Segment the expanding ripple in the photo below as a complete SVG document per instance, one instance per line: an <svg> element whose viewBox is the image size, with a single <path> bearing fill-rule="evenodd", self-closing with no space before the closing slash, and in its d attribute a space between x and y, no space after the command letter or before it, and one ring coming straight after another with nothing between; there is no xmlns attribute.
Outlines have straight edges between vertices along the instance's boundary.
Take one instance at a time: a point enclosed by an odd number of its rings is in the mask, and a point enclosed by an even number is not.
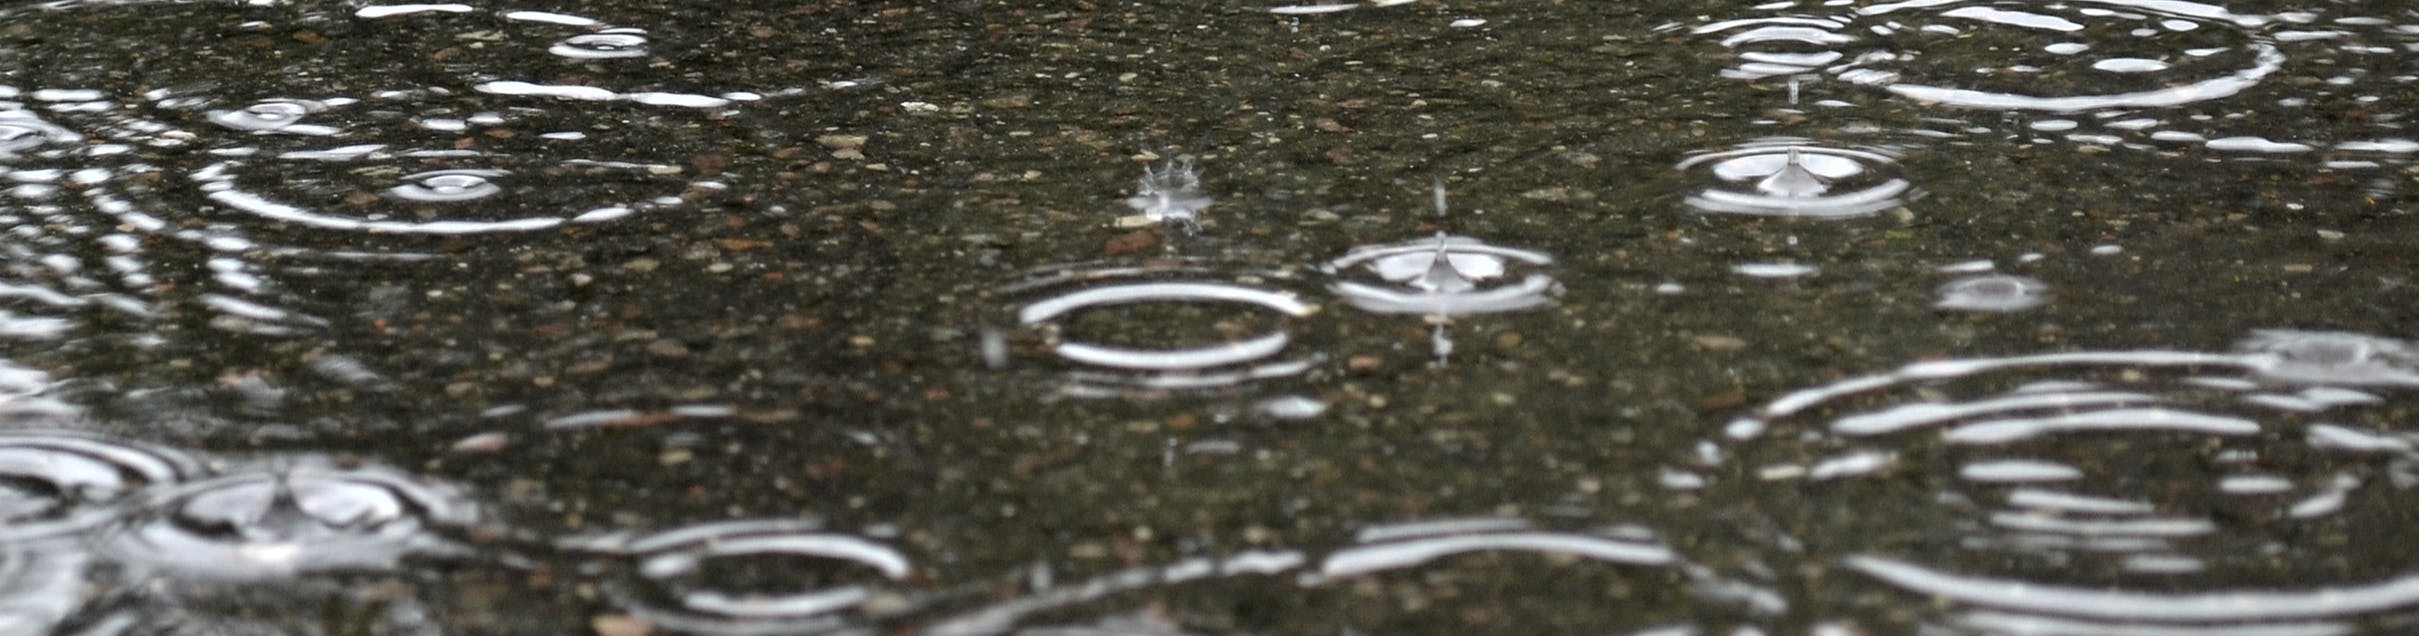
<svg viewBox="0 0 2419 636"><path fill-rule="evenodd" d="M283 578L314 571L389 569L406 556L446 551L451 546L433 531L466 526L477 517L475 506L455 488L382 467L337 465L314 457L284 458L234 470L218 476L149 490L98 540L105 553L139 568L199 579L244 580Z"/></svg>
<svg viewBox="0 0 2419 636"><path fill-rule="evenodd" d="M1195 262L1175 261L1126 266L1099 264L1045 268L999 290L1000 295L1028 299L1014 312L1022 334L1035 339L1058 361L1067 365L1065 395L1098 397L1121 395L1130 390L1191 390L1219 388L1304 373L1318 357L1291 352L1293 323L1314 313L1318 308L1267 284L1292 277L1285 271L1233 273L1224 268Z"/></svg>
<svg viewBox="0 0 2419 636"><path fill-rule="evenodd" d="M178 484L204 473L201 462L176 450L71 431L10 430L0 433L0 523L0 544L76 533L106 522L113 513L110 506L139 492Z"/></svg>
<svg viewBox="0 0 2419 636"><path fill-rule="evenodd" d="M803 634L832 632L910 609L916 602L893 588L915 571L906 555L878 541L854 535L824 531L812 523L784 520L742 520L712 523L650 534L621 533L567 540L570 549L609 554L627 561L628 574L608 589L622 609L657 626L688 633L722 635Z"/></svg>
<svg viewBox="0 0 2419 636"><path fill-rule="evenodd" d="M1707 172L1714 184L1688 196L1685 203L1700 210L1717 213L1816 218L1849 218L1869 215L1899 206L1922 193L1898 175L1897 153L1883 148L1829 147L1808 139L1776 137L1747 142L1730 148L1693 154L1675 167L1680 170Z"/></svg>
<svg viewBox="0 0 2419 636"><path fill-rule="evenodd" d="M1055 583L1039 569L1020 596L944 619L926 627L925 633L959 636L1037 633L1217 633L1380 633L1454 625L1460 633L1564 633L1695 627L1698 617L1681 598L1691 596L1723 602L1743 601L1736 588L1702 577L1703 570L1683 562L1651 532L1630 526L1596 533L1543 530L1517 518L1480 518L1429 521L1367 528L1353 542L1320 555L1288 550L1261 550L1129 569L1068 583ZM1616 625L1574 623L1552 607L1610 600L1636 609L1631 623ZM1234 598L1262 599L1238 612Z"/></svg>
<svg viewBox="0 0 2419 636"><path fill-rule="evenodd" d="M2419 483L2419 433L2407 425L2419 376L2406 343L2379 337L2332 332L2265 331L2246 339L2237 353L2158 351L2084 352L1926 362L1790 393L1729 424L1726 440L1702 448L1698 461L1736 479L1706 486L1776 517L1773 540L1791 552L1814 544L1813 558L1834 560L1870 580L1946 603L1940 619L1978 631L2087 632L2126 628L2191 630L2220 626L2333 633L2368 615L2419 607L2419 580L2399 522ZM1668 482L1687 489L1706 482L1686 477ZM1887 508L1890 515L1839 513Z"/></svg>

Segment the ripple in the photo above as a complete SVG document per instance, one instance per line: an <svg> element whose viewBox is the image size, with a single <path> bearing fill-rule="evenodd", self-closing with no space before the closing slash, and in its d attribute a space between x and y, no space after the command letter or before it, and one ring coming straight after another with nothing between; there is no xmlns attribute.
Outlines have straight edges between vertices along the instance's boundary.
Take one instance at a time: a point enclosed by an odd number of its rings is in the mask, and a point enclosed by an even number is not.
<svg viewBox="0 0 2419 636"><path fill-rule="evenodd" d="M1939 309L1987 312L2017 312L2036 308L2049 302L2049 290L2047 285L2037 280L2025 277L2008 275L1980 275L1956 279L1939 288L1940 299L1933 306Z"/></svg>
<svg viewBox="0 0 2419 636"><path fill-rule="evenodd" d="M17 541L80 532L104 522L113 512L108 506L139 492L177 484L203 473L202 463L176 450L71 431L18 430L0 433L0 522L0 541Z"/></svg>
<svg viewBox="0 0 2419 636"><path fill-rule="evenodd" d="M1700 461L1741 479L1705 486L1709 497L1733 497L1777 518L1791 536L1772 538L1783 551L1818 538L1828 546L1811 558L1838 561L1873 582L1946 602L1947 620L1972 627L2017 625L2185 630L2221 624L2247 628L2345 630L2373 614L2419 608L2419 572L2399 539L2401 511L2419 503L2419 433L2398 416L2415 403L2411 394L2378 392L2410 386L2370 368L2392 347L2370 337L2262 331L2235 353L2112 351L1930 361L1789 393L1727 426L1727 440ZM2294 381L2277 385L2279 358L2337 371L2284 374ZM1894 510L1889 516L1837 515L1830 511L1879 507Z"/></svg>
<svg viewBox="0 0 2419 636"><path fill-rule="evenodd" d="M1053 356L1076 367L1068 373L1068 395L1113 396L1125 389L1179 390L1230 387L1254 381L1299 374L1307 370L1316 357L1289 353L1292 323L1317 311L1291 293L1258 285L1261 275L1246 275L1232 281L1211 278L1219 268L1178 263L1125 267L1101 265L1046 269L1001 291L1018 296L1040 296L1017 309L1017 323L1041 340ZM1204 332L1206 336L1169 336Z"/></svg>
<svg viewBox="0 0 2419 636"><path fill-rule="evenodd" d="M620 29L609 29L596 33L578 35L567 38L549 48L550 53L564 58L585 60L618 59L644 57L648 55L648 40L643 30L624 28Z"/></svg>
<svg viewBox="0 0 2419 636"><path fill-rule="evenodd" d="M1654 627L1687 628L1703 618L1689 613L1721 604L1715 593L1650 532L1632 526L1599 532L1548 531L1511 517L1427 521L1366 528L1355 541L1318 556L1290 550L1259 550L1128 569L1066 584L1040 583L1020 596L933 622L922 633L957 636L1015 633L1134 633L1114 630L1147 627L1157 633L1217 632L1384 633L1446 629L1455 633L1597 633ZM1578 623L1549 608L1610 600L1638 609L1616 624ZM1285 598L1283 603L1241 609L1231 602L1236 596ZM1069 615L1092 618L1089 624L1069 622Z"/></svg>
<svg viewBox="0 0 2419 636"><path fill-rule="evenodd" d="M330 106L328 102L300 99L273 99L259 102L237 109L208 111L206 116L209 121L233 130L257 132L274 132L318 136L328 136L340 133L341 129L329 126L303 124L304 120L312 115L326 111ZM342 103L348 103L352 100L338 100Z"/></svg>
<svg viewBox="0 0 2419 636"><path fill-rule="evenodd" d="M1680 170L1708 172L1715 184L1686 198L1686 204L1706 212L1753 215L1820 218L1848 218L1864 216L1897 207L1922 193L1898 175L1897 154L1880 148L1828 147L1806 139L1778 137L1751 141L1728 149L1693 154L1675 167Z"/></svg>
<svg viewBox="0 0 2419 636"><path fill-rule="evenodd" d="M2252 87L2282 67L2286 56L2257 29L2273 21L2272 17L2234 14L2219 6L2176 0L2106 0L2050 5L2004 1L1915 0L1838 10L1725 20L1691 28L1695 34L1717 38L1740 58L1724 75L1751 79L1787 75L1826 75L1852 84L1878 87L1911 100L1955 107L2066 113L2124 108L2167 107L2229 97Z"/></svg>
<svg viewBox="0 0 2419 636"><path fill-rule="evenodd" d="M632 561L632 578L626 585L610 588L622 609L659 627L690 633L724 635L824 633L908 609L913 603L890 588L915 572L905 554L883 543L855 535L821 531L813 523L785 520L743 520L711 523L652 534L616 534L574 539L566 543L573 549L614 554Z"/></svg>
<svg viewBox="0 0 2419 636"><path fill-rule="evenodd" d="M2357 333L2289 330L2261 330L2237 344L2237 349L2253 357L2255 371L2264 379L2305 384L2380 385L2419 386L2419 351L2404 341Z"/></svg>
<svg viewBox="0 0 2419 636"><path fill-rule="evenodd" d="M1550 304L1559 286L1550 275L1534 270L1552 263L1552 257L1540 252L1491 245L1474 238L1450 236L1440 232L1434 239L1358 247L1327 263L1325 270L1340 277L1329 289L1358 309L1378 313L1449 316L1525 310ZM1373 275L1375 280L1354 280L1350 277ZM1522 269L1528 269L1515 279L1510 275Z"/></svg>
<svg viewBox="0 0 2419 636"><path fill-rule="evenodd" d="M53 629L84 605L86 593L85 571L91 557L68 546L0 544L0 633L19 634L37 634L54 633Z"/></svg>
<svg viewBox="0 0 2419 636"><path fill-rule="evenodd" d="M309 572L388 569L406 556L445 551L451 546L432 531L466 526L478 516L473 506L458 489L383 467L341 465L306 456L238 469L223 475L147 491L125 516L99 540L105 552L134 566L201 579L252 580L283 578Z"/></svg>

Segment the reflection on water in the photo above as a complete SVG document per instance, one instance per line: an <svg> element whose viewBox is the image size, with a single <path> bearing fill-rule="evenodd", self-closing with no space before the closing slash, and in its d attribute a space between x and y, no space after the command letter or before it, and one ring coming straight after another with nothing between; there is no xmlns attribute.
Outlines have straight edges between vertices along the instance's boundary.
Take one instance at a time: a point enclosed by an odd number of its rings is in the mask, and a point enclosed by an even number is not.
<svg viewBox="0 0 2419 636"><path fill-rule="evenodd" d="M1816 524L1792 528L1790 541L1838 541L1834 559L1872 580L1952 604L1945 620L1974 629L2068 633L2146 624L2177 630L2255 622L2262 629L2340 631L2368 615L2419 607L2409 563L2357 538L2380 531L2378 511L2406 508L2419 481L2413 435L2398 418L2413 397L2400 390L2416 367L2395 341L2354 334L2264 331L2245 342L2239 354L2150 351L2085 352L1933 361L1786 394L1728 426L1733 495L1755 498L1778 517ZM1842 519L1822 512L1905 495L1928 503L1879 519Z"/></svg>

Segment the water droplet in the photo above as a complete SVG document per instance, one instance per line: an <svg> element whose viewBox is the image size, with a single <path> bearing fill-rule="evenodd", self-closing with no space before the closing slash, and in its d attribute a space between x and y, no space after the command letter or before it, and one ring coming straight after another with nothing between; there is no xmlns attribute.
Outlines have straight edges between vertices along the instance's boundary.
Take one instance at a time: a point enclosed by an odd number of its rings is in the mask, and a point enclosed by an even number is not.
<svg viewBox="0 0 2419 636"><path fill-rule="evenodd" d="M1151 222L1194 224L1200 212L1214 201L1201 191L1198 174L1191 161L1171 161L1155 169L1147 168L1137 187L1137 193L1125 202L1145 220Z"/></svg>
<svg viewBox="0 0 2419 636"><path fill-rule="evenodd" d="M2048 301L2048 286L2034 279L2007 275L1982 275L1957 279L1942 286L1939 291L1940 300L1933 305L1940 309L1991 312L2015 312L2036 308Z"/></svg>
<svg viewBox="0 0 2419 636"><path fill-rule="evenodd" d="M1897 156L1889 151L1872 148L1834 148L1795 138L1776 137L1751 141L1729 149L1694 154L1675 167L1684 171L1703 171L1713 177L1715 184L1686 198L1688 205L1708 212L1773 216L1844 218L1868 215L1899 206L1921 193L1897 175Z"/></svg>
<svg viewBox="0 0 2419 636"><path fill-rule="evenodd" d="M503 190L493 180L504 175L503 171L487 170L443 170L415 174L404 177L402 183L389 189L389 193L400 199L422 202L455 202L475 200L494 195Z"/></svg>
<svg viewBox="0 0 2419 636"><path fill-rule="evenodd" d="M597 33L578 35L567 38L549 48L551 54L571 59L595 60L643 57L648 55L648 40L643 31L632 29L614 29Z"/></svg>
<svg viewBox="0 0 2419 636"><path fill-rule="evenodd" d="M566 541L572 549L616 555L630 560L629 575L621 584L606 588L622 609L657 626L687 633L727 634L824 633L913 608L919 601L890 588L909 577L914 568L906 555L883 543L856 535L824 531L812 523L786 520L743 520L712 523L645 535L617 534Z"/></svg>
<svg viewBox="0 0 2419 636"><path fill-rule="evenodd" d="M104 537L104 551L131 564L198 578L242 580L282 578L310 571L386 569L408 554L444 551L448 545L431 531L468 525L477 515L473 505L455 488L382 467L343 467L313 458L294 458L236 470L225 475L147 491L131 513Z"/></svg>

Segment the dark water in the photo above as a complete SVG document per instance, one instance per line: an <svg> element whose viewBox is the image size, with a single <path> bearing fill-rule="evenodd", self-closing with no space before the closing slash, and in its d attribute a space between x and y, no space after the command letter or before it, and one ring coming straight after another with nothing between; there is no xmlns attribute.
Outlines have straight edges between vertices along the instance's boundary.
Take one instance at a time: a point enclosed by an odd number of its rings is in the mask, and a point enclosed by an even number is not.
<svg viewBox="0 0 2419 636"><path fill-rule="evenodd" d="M2395 3L2212 4L2159 0L1692 3L569 3L491 6L227 1L0 4L0 632L83 634L562 634L2377 633L2418 620L2419 347L2412 289L2419 15Z"/></svg>

